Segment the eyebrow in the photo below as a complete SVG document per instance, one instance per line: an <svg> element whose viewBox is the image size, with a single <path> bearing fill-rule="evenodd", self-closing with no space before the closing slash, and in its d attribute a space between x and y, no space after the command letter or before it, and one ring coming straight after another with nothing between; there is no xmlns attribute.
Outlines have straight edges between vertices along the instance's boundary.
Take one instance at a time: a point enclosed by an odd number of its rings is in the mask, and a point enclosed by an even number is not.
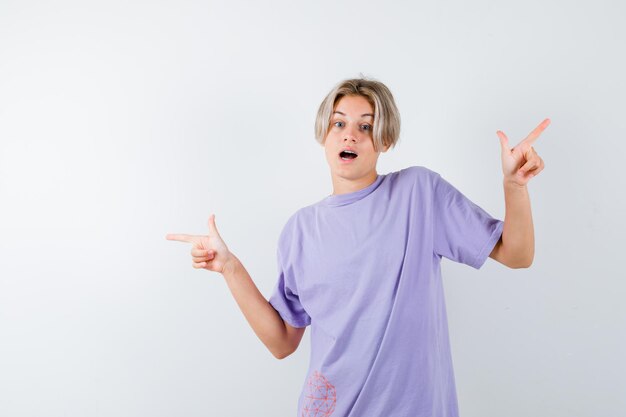
<svg viewBox="0 0 626 417"><path fill-rule="evenodd" d="M374 115L369 113L364 113L366 114L362 114L361 117L365 117L367 116L374 117ZM342 115L345 116L347 116L342 112L338 111L334 111L333 114L337 113Z"/></svg>

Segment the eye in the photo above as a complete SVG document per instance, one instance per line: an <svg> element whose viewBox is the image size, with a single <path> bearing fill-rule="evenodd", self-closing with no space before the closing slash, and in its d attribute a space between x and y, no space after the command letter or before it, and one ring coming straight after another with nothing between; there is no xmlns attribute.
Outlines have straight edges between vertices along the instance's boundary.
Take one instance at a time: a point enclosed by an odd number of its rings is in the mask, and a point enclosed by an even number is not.
<svg viewBox="0 0 626 417"><path fill-rule="evenodd" d="M362 124L362 128L365 130L371 130L371 126L367 124L363 125Z"/></svg>
<svg viewBox="0 0 626 417"><path fill-rule="evenodd" d="M334 122L333 124L338 127L343 127L341 126L337 126L338 123L344 123L340 121L336 121L338 122Z"/></svg>

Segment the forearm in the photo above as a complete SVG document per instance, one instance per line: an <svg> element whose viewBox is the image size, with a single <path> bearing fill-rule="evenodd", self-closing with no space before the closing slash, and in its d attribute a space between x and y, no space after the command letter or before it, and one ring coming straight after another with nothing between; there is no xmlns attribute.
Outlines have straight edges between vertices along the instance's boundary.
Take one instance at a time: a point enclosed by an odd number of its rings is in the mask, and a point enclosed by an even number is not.
<svg viewBox="0 0 626 417"><path fill-rule="evenodd" d="M522 186L510 183L505 180L504 183L505 205L505 215L502 239L502 250L510 266L515 267L528 267L532 263L534 256L534 230L529 195L527 186Z"/></svg>
<svg viewBox="0 0 626 417"><path fill-rule="evenodd" d="M290 353L287 344L287 339L285 323L278 313L260 292L252 280L246 269L236 256L232 255L234 260L225 267L223 275L228 286L239 307L252 328L259 338L275 357L281 358Z"/></svg>

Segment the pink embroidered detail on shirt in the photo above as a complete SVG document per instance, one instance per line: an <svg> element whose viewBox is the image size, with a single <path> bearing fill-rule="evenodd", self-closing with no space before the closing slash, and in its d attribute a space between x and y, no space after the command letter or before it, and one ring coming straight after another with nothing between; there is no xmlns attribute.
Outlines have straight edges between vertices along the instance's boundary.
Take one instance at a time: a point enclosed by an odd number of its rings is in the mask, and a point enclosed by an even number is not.
<svg viewBox="0 0 626 417"><path fill-rule="evenodd" d="M318 371L315 371L310 377L307 384L307 394L305 397L305 401L302 412L302 417L327 417L331 415L335 409L336 397L335 387Z"/></svg>

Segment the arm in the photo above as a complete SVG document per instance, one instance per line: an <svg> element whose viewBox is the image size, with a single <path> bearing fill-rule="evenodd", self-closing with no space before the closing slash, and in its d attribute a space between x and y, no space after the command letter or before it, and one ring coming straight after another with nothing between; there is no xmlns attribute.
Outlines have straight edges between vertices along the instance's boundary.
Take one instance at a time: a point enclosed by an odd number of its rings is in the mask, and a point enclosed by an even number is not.
<svg viewBox="0 0 626 417"><path fill-rule="evenodd" d="M245 268L238 258L231 253L231 258L224 268L223 276L232 294L248 322L258 337L276 358L282 359L288 356L296 350L304 333L305 328L295 328L286 323L278 313L259 291Z"/></svg>
<svg viewBox="0 0 626 417"><path fill-rule="evenodd" d="M280 315L268 301L262 295L237 257L230 251L218 232L213 213L208 220L209 231L208 235L168 234L165 239L191 243L192 266L197 269L204 269L215 272L221 273L244 315L257 335L275 357L281 359L291 354L299 344L305 329L294 328L285 323Z"/></svg>
<svg viewBox="0 0 626 417"><path fill-rule="evenodd" d="M527 183L542 171L545 165L532 146L542 132L550 123L550 119L544 119L527 137L512 148L509 148L508 139L502 131L496 131L500 139L502 164L504 177L505 209L506 211L502 235L500 240L491 252L490 257L512 268L526 268L531 265L534 257L534 232Z"/></svg>
<svg viewBox="0 0 626 417"><path fill-rule="evenodd" d="M534 257L534 230L529 196L526 184L523 186L504 180L505 207L505 214L503 232L500 239L492 251L490 257L511 268L526 268L531 265Z"/></svg>

